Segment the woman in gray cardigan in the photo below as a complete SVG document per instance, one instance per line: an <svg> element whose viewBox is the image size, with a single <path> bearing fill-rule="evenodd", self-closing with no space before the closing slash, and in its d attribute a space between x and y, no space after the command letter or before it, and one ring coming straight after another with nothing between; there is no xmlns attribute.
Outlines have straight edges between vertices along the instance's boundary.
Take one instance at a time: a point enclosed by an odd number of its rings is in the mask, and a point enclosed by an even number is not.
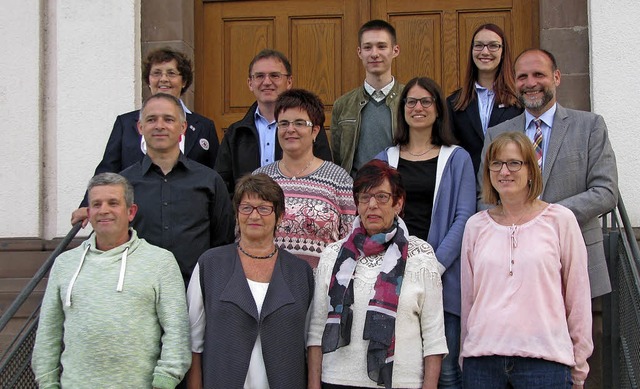
<svg viewBox="0 0 640 389"><path fill-rule="evenodd" d="M283 190L264 173L242 177L236 185L233 201L240 233L240 240L233 244L208 250L200 258L192 276L187 293L191 326L193 361L188 376L188 388L240 388L251 389L302 388L306 386L305 326L307 312L312 298L314 283L311 267L303 260L274 245L274 234L285 208Z"/></svg>

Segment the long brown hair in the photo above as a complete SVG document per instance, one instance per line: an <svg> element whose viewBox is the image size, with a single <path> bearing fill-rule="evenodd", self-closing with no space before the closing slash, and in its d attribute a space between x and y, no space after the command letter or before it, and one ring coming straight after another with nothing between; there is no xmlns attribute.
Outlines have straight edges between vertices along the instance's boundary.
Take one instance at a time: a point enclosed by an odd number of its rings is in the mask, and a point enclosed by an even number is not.
<svg viewBox="0 0 640 389"><path fill-rule="evenodd" d="M454 103L454 111L465 110L468 106L476 97L475 83L478 78L478 69L473 60L473 45L475 36L482 30L488 30L497 34L502 39L502 56L496 72L494 84L495 102L507 106L520 106L515 89L515 81L513 71L513 63L511 55L510 48L503 30L498 26L494 24L483 24L474 31L469 47L469 52L465 80Z"/></svg>
<svg viewBox="0 0 640 389"><path fill-rule="evenodd" d="M410 136L409 133L409 124L407 123L404 111L409 90L416 85L428 91L434 99L434 105L436 109L437 117L433 125L431 139L432 145L445 146L450 146L457 143L450 126L450 120L448 111L446 107L446 102L444 98L440 87L435 81L427 77L416 77L407 82L401 94L397 110L397 126L393 142L397 145L408 145Z"/></svg>

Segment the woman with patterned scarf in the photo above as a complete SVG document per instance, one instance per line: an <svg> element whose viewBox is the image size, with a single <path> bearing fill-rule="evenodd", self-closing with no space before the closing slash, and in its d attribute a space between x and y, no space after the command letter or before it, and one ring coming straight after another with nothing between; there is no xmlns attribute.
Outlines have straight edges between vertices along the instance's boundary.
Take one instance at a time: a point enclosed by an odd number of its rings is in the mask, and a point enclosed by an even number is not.
<svg viewBox="0 0 640 389"><path fill-rule="evenodd" d="M344 239L330 245L323 251L317 270L314 297L311 308L311 319L307 344L308 348L309 389L378 388L376 387L436 389L443 356L448 352L444 332L442 287L438 264L432 247L424 241L408 234L406 226L401 217L405 196L399 173L385 162L373 160L359 170L354 181L353 192L358 212L351 234Z"/></svg>

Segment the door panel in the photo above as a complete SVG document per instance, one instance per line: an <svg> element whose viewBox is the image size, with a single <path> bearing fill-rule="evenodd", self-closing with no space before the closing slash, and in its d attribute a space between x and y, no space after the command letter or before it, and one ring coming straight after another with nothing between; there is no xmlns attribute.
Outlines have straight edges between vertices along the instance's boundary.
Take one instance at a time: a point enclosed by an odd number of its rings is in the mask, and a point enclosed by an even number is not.
<svg viewBox="0 0 640 389"><path fill-rule="evenodd" d="M293 86L310 90L319 95L325 104L326 113L329 119L333 103L346 89L344 82L360 72L360 64L355 55L357 44L357 31L360 25L359 2L350 0L328 0L311 3L305 0L275 1L203 2L196 0L196 75L197 79L196 104L197 111L215 120L221 138L223 129L242 118L255 100L247 85L249 62L263 48L272 48L283 52L292 63Z"/></svg>
<svg viewBox="0 0 640 389"><path fill-rule="evenodd" d="M402 0L327 0L321 1L289 0L219 1L206 2L195 0L196 60L196 111L214 119L220 133L232 123L241 119L254 101L254 97L247 87L248 64L256 53L265 48L273 48L283 52L291 60L294 87L309 89L319 95L325 104L328 127L333 102L341 95L362 84L364 77L363 67L357 55L358 38L357 32L362 23L373 18L387 20L396 28L400 53L393 65L393 75L403 83L416 76L426 75L436 80L447 95L459 87L466 70L471 33L482 23L495 23L503 28L512 46L512 55L538 44L538 0L434 0L428 1Z"/></svg>
<svg viewBox="0 0 640 389"><path fill-rule="evenodd" d="M425 75L438 80L442 79L443 48L441 36L443 21L440 13L433 12L411 15L391 15L388 20L396 29L400 51L400 55L396 58L392 72L399 81L403 83L418 75Z"/></svg>
<svg viewBox="0 0 640 389"><path fill-rule="evenodd" d="M401 52L396 61L393 72L402 83L414 77L424 75L432 78L442 86L446 95L456 90L463 81L468 59L468 51L472 33L481 24L494 23L504 30L512 49L512 56L527 48L537 46L538 42L538 2L522 0L485 0L481 2L469 0L439 0L424 2L401 0L390 1L382 0L372 0L372 19L388 20L396 29Z"/></svg>
<svg viewBox="0 0 640 389"><path fill-rule="evenodd" d="M231 52L223 53L224 65L222 69L224 76L220 81L224 87L224 104L223 113L242 113L255 101L254 96L248 88L248 65L257 52L263 48L273 46L273 32L274 28L272 20L231 20L224 23L224 47L233 48Z"/></svg>
<svg viewBox="0 0 640 389"><path fill-rule="evenodd" d="M340 62L342 50L342 24L340 18L328 18L323 20L315 19L297 19L291 21L291 53L290 58L294 72L297 76L294 81L295 85L313 91L330 107L333 101L340 96L341 86L341 78L335 76L342 73L342 67Z"/></svg>

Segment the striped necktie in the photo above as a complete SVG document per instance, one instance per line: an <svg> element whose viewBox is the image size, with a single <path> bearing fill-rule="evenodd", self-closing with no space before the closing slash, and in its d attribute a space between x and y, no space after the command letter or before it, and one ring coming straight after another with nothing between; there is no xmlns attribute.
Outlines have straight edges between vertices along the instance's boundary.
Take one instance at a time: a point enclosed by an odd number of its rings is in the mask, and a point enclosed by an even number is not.
<svg viewBox="0 0 640 389"><path fill-rule="evenodd" d="M534 119L535 127L535 131L533 143L538 164L539 167L542 171L543 155L543 136L541 128L541 119Z"/></svg>

